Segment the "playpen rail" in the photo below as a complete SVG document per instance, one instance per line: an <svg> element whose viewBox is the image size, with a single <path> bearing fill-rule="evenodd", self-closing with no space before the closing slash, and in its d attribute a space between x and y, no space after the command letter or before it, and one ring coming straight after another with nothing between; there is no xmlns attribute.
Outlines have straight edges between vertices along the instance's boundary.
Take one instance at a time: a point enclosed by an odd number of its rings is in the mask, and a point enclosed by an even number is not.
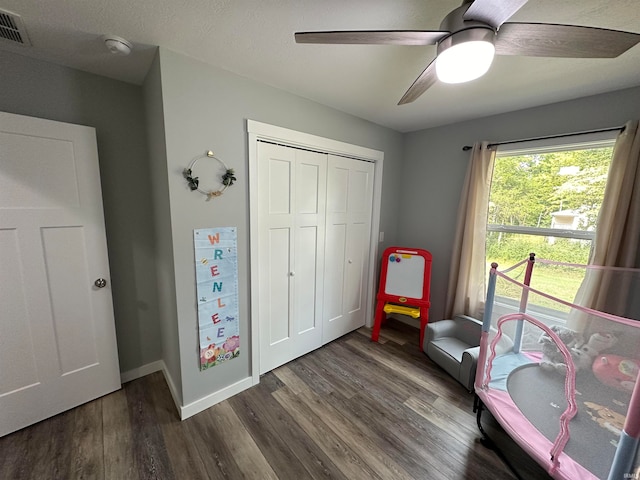
<svg viewBox="0 0 640 480"><path fill-rule="evenodd" d="M576 414L578 410L575 398L576 393L575 382L576 368L568 348L562 341L557 334L546 325L533 317L525 313L514 313L501 316L497 323L497 333L489 345L490 353L487 362L486 374L482 384L483 388L487 388L491 380L491 372L493 361L496 355L496 347L502 336L502 327L504 323L511 321L526 321L534 325L547 333L556 344L565 361L567 368L565 379L565 395L567 402L567 407L560 417L559 421L560 425L560 429L551 449L550 453L552 464L551 474L557 467L558 463L558 459L570 437L569 427L569 423Z"/></svg>

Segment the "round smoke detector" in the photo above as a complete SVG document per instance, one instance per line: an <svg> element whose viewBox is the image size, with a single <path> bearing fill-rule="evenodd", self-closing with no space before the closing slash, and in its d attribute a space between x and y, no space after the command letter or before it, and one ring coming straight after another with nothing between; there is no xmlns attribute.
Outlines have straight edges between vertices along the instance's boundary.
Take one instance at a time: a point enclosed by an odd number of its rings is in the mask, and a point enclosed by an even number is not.
<svg viewBox="0 0 640 480"><path fill-rule="evenodd" d="M128 41L120 37L112 35L103 37L105 45L112 54L125 56L130 54L132 48L132 44Z"/></svg>

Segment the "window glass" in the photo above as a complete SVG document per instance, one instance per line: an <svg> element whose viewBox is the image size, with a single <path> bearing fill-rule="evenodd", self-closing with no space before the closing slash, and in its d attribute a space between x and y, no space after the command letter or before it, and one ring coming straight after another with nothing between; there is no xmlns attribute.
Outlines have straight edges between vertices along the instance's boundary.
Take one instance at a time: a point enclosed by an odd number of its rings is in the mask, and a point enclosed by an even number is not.
<svg viewBox="0 0 640 480"><path fill-rule="evenodd" d="M532 148L516 151L503 149L498 151L495 162L488 209L486 258L488 269L491 262L497 262L500 270L506 268L527 257L529 252L535 252L537 257L561 262L587 264L596 228L597 218L601 206L612 154L614 139L575 145ZM549 265L536 264L531 286L572 303L582 280L579 270ZM497 295L505 300L510 298L515 302L519 300L511 291L496 291ZM512 271L512 277L523 282L524 267Z"/></svg>

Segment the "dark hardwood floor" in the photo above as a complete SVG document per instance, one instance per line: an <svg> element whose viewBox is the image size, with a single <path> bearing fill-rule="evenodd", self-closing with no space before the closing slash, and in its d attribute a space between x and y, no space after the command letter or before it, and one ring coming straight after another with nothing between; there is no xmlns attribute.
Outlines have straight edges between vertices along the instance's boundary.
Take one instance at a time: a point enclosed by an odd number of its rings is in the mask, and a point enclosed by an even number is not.
<svg viewBox="0 0 640 480"><path fill-rule="evenodd" d="M379 344L369 341L369 329L361 329L263 376L260 384L180 423L163 375L159 372L126 384L119 391L0 439L0 479L242 479L443 479L514 479L495 454L481 445L472 408L473 396L436 366L417 348L418 331L391 320L383 328ZM531 461L518 453L511 461L518 465ZM523 478L545 478L542 474L528 472Z"/></svg>

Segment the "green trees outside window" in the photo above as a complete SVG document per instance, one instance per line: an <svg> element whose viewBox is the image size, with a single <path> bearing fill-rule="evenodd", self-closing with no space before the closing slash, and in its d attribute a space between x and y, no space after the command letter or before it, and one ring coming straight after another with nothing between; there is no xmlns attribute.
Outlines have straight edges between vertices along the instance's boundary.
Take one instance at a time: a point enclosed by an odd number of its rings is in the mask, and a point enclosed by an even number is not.
<svg viewBox="0 0 640 480"><path fill-rule="evenodd" d="M604 193L614 143L610 140L604 147L546 151L510 152L496 155L488 211L488 220L486 254L487 265L496 260L502 268L510 266L526 257L529 252L535 252L538 257L564 262L586 264L597 225L597 219ZM582 280L580 272L546 265L538 265L532 287L556 294L567 301L572 301ZM511 296L508 292L497 292L498 295Z"/></svg>

